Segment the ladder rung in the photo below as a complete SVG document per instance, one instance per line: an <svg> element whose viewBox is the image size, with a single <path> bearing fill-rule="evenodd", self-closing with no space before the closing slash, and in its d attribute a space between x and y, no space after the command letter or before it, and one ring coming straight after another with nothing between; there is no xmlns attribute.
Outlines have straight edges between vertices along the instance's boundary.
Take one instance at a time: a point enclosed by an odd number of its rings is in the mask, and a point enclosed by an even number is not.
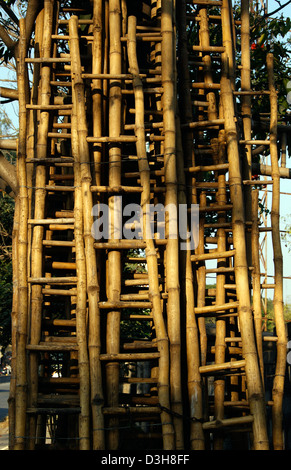
<svg viewBox="0 0 291 470"><path fill-rule="evenodd" d="M77 340L76 336L69 336L65 337L57 336L45 336L45 340L41 343L45 344L49 343L50 344L76 344Z"/></svg>
<svg viewBox="0 0 291 470"><path fill-rule="evenodd" d="M26 413L31 414L49 414L47 415L54 414L77 414L81 412L81 408L79 407L57 407L53 408L49 407L32 407L27 409Z"/></svg>
<svg viewBox="0 0 291 470"><path fill-rule="evenodd" d="M104 354L100 354L100 360L112 362L113 361L130 361L134 360L141 361L145 360L156 359L160 357L160 353L156 352L154 353L128 353Z"/></svg>
<svg viewBox="0 0 291 470"><path fill-rule="evenodd" d="M125 286L134 286L145 285L149 285L149 278L143 278L139 279L128 279L123 281Z"/></svg>
<svg viewBox="0 0 291 470"><path fill-rule="evenodd" d="M199 206L199 212L210 212L217 211L217 212L221 211L225 211L230 210L233 208L233 204L226 204L222 205L214 204L215 205L204 207ZM191 210L192 209L189 209L189 213Z"/></svg>
<svg viewBox="0 0 291 470"><path fill-rule="evenodd" d="M199 367L199 372L202 374L209 374L226 370L241 368L245 367L246 361L244 360L240 360L236 361L232 361L223 363L213 364L202 366Z"/></svg>
<svg viewBox="0 0 291 470"><path fill-rule="evenodd" d="M37 405L44 405L52 407L54 405L66 405L75 406L79 405L80 400L78 396L71 394L62 395L50 394L39 394L37 400Z"/></svg>
<svg viewBox="0 0 291 470"><path fill-rule="evenodd" d="M225 119L213 119L215 120L201 121L190 122L180 127L188 127L192 129L194 128L201 127L206 128L204 127L209 127L223 125L225 121L223 120Z"/></svg>
<svg viewBox="0 0 291 470"><path fill-rule="evenodd" d="M58 218L54 219L28 219L28 224L35 225L44 225L49 224L47 225L56 224L72 224L76 221L75 220L74 218Z"/></svg>
<svg viewBox="0 0 291 470"><path fill-rule="evenodd" d="M195 314L212 313L217 313L219 316L219 312L227 310L232 309L238 308L239 304L239 302L230 302L228 303L227 303L219 305L214 305L202 307L194 307L194 312Z"/></svg>
<svg viewBox="0 0 291 470"><path fill-rule="evenodd" d="M66 247L73 247L75 246L75 242L73 241L53 240L43 240L43 245L46 246Z"/></svg>
<svg viewBox="0 0 291 470"><path fill-rule="evenodd" d="M190 86L195 89L210 89L219 90L220 88L220 84L218 83L211 83L199 82L195 82Z"/></svg>
<svg viewBox="0 0 291 470"><path fill-rule="evenodd" d="M67 296L76 296L76 289L71 289L67 290L63 289L44 289L46 288L42 289L42 293L45 295L50 295Z"/></svg>
<svg viewBox="0 0 291 470"><path fill-rule="evenodd" d="M52 320L44 320L44 324L47 326L60 326L65 327L63 326L69 327L73 327L73 329L76 325L76 320L57 319L56 319Z"/></svg>
<svg viewBox="0 0 291 470"><path fill-rule="evenodd" d="M191 255L191 261L200 261L205 260L218 259L230 257L234 256L236 250L230 250L228 251L219 252L207 253L199 254L195 255Z"/></svg>
<svg viewBox="0 0 291 470"><path fill-rule="evenodd" d="M130 308L128 309L135 308L139 309L142 308L152 308L152 302L140 301L142 302L134 301L126 301L114 302L106 301L104 302L99 302L99 308L104 309L121 309ZM141 280L140 279L139 284L141 284L145 281Z"/></svg>
<svg viewBox="0 0 291 470"><path fill-rule="evenodd" d="M28 344L26 347L27 350L44 352L49 351L65 351L78 350L78 345L73 343L68 343L40 342L39 344L35 345Z"/></svg>
<svg viewBox="0 0 291 470"><path fill-rule="evenodd" d="M52 261L51 264L52 269L63 270L76 270L76 263L74 262L68 262Z"/></svg>
<svg viewBox="0 0 291 470"><path fill-rule="evenodd" d="M192 48L193 51L206 52L225 52L225 47L223 46L209 46L197 45L193 45Z"/></svg>
<svg viewBox="0 0 291 470"><path fill-rule="evenodd" d="M124 383L134 384L145 383L143 384L150 383L156 383L158 382L158 378L149 377L145 378L141 377L122 377L121 382Z"/></svg>
<svg viewBox="0 0 291 470"><path fill-rule="evenodd" d="M46 185L45 188L46 190L51 191L63 191L67 192L70 191L74 191L74 186L66 186Z"/></svg>
<svg viewBox="0 0 291 470"><path fill-rule="evenodd" d="M29 277L28 280L29 283L34 284L75 284L79 278L75 277L47 277L35 278Z"/></svg>
<svg viewBox="0 0 291 470"><path fill-rule="evenodd" d="M231 273L235 271L234 267L221 267L219 268L210 268L205 270L206 273Z"/></svg>
<svg viewBox="0 0 291 470"><path fill-rule="evenodd" d="M138 139L134 136L120 135L122 136L115 137L111 136L95 137L87 137L87 142L92 143L111 143L130 142L136 142L137 140Z"/></svg>
<svg viewBox="0 0 291 470"><path fill-rule="evenodd" d="M191 173L200 172L226 170L228 170L229 166L229 163L225 163L223 164L198 166L186 168L183 170Z"/></svg>
<svg viewBox="0 0 291 470"><path fill-rule="evenodd" d="M41 57L39 58L25 58L25 62L28 63L56 63L71 62L71 58L69 57L63 57L65 58L60 57L50 58Z"/></svg>
<svg viewBox="0 0 291 470"><path fill-rule="evenodd" d="M117 193L122 193L122 192L126 193L130 192L131 193L139 193L143 191L142 187L128 186L119 186L115 187L105 186L91 186L91 190L92 192L96 192Z"/></svg>
<svg viewBox="0 0 291 470"><path fill-rule="evenodd" d="M146 248L146 241L144 240L135 239L133 240L125 240L113 242L96 242L94 243L94 247L98 249L112 249L114 250L123 249ZM158 245L165 245L168 241L164 239L156 239L155 238L154 243Z"/></svg>
<svg viewBox="0 0 291 470"><path fill-rule="evenodd" d="M131 343L125 343L123 344L123 348L128 350L128 349L132 350L137 349L148 349L157 348L157 346L156 342L150 341L135 341Z"/></svg>
<svg viewBox="0 0 291 470"><path fill-rule="evenodd" d="M253 421L253 416L251 415L247 415L249 416L244 416L225 419L209 421L202 424L202 429L207 430L218 429L230 426L235 426L240 425L251 424Z"/></svg>
<svg viewBox="0 0 291 470"><path fill-rule="evenodd" d="M239 142L240 144L251 145L270 145L270 140L240 140Z"/></svg>
<svg viewBox="0 0 291 470"><path fill-rule="evenodd" d="M233 95L259 95L270 94L270 91L266 90L256 91L249 90L245 91L233 91Z"/></svg>
<svg viewBox="0 0 291 470"><path fill-rule="evenodd" d="M72 163L74 162L74 158L70 157L51 158L50 158L51 157L43 159L39 158L29 158L25 161L28 163L41 163L45 164L56 163Z"/></svg>
<svg viewBox="0 0 291 470"><path fill-rule="evenodd" d="M71 139L72 135L68 133L48 132L48 137L53 138L60 138Z"/></svg>
<svg viewBox="0 0 291 470"><path fill-rule="evenodd" d="M39 105L27 104L26 107L27 109L38 110L46 111L55 110L68 110L72 109L72 104L62 105Z"/></svg>
<svg viewBox="0 0 291 470"><path fill-rule="evenodd" d="M104 407L102 412L106 415L116 415L135 414L147 415L150 414L160 414L161 412L161 408L159 407L151 407L147 406L137 407L123 406L125 407Z"/></svg>

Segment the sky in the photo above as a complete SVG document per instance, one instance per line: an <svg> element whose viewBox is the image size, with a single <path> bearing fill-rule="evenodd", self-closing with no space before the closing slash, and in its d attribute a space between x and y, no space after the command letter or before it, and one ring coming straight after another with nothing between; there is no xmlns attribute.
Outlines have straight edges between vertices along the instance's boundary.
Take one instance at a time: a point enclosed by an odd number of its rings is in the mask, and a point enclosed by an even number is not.
<svg viewBox="0 0 291 470"><path fill-rule="evenodd" d="M291 180L281 178L281 194L280 200L281 224L281 230L285 229L284 218L291 225ZM291 250L291 234L290 237L289 250L283 241L282 245L283 263L284 287L284 302L291 304ZM267 251L267 255L266 257L268 274L273 275L273 255L271 234L270 231L267 235L264 247ZM9 105L5 105L5 108L10 118L17 128L18 124L18 106L16 102L14 102ZM14 80L15 76L12 72L8 72L2 67L0 67L0 86L13 86L11 85L6 85L1 80L9 78ZM268 4L268 13L272 12L278 8L278 6L283 5L288 2L285 0L281 0L281 4L276 0L267 0ZM280 16L282 12L285 17L291 17L291 3L290 3L274 16ZM271 194L268 192L268 209L270 209L271 199ZM287 155L287 167L291 168L291 162ZM267 297L272 298L271 290L267 290ZM270 227L270 219L268 215L267 222ZM273 283L272 278L268 278L268 282ZM270 161L266 161L266 164L270 164ZM264 192L260 192L261 197Z"/></svg>
<svg viewBox="0 0 291 470"><path fill-rule="evenodd" d="M291 304L291 250L291 235L289 238L290 242L289 251L284 242L281 244L283 259L283 277L290 277L290 279L284 279L283 288L284 298L284 302ZM291 224L291 183L290 179L285 179L281 178L280 183L281 189L281 193L288 193L286 194L281 194L280 201L280 207L281 219L286 218L290 226ZM267 253L268 271L271 275L273 272L273 255L271 233L269 233L267 237ZM291 17L291 3L273 16L280 16L282 12L285 17ZM271 12L278 8L279 5L277 1L273 0L268 0L268 12ZM286 166L291 168L291 158L287 156L287 161ZM281 230L285 230L285 224L282 219L281 224ZM288 2L286 0L282 0L281 3L283 5ZM269 293L268 297L272 298ZM267 198L271 201L271 197ZM272 279L268 282L272 283Z"/></svg>

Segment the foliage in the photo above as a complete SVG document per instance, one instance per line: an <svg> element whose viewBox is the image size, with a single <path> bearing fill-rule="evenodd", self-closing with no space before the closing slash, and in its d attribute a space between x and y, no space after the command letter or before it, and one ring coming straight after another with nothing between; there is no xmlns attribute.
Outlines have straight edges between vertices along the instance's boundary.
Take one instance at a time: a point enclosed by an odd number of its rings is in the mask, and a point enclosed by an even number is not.
<svg viewBox="0 0 291 470"><path fill-rule="evenodd" d="M290 223L287 223L287 217L291 217L290 216L290 214L286 217L282 217L282 220L285 224L285 229L281 235L281 239L285 246L286 247L287 247L289 252L291 252L291 227Z"/></svg>

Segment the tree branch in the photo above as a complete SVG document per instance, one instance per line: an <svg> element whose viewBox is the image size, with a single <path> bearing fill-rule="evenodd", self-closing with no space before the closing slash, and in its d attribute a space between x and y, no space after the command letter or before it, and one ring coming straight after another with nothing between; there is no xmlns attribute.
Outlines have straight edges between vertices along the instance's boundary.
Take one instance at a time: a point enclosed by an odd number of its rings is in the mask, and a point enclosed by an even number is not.
<svg viewBox="0 0 291 470"><path fill-rule="evenodd" d="M18 91L17 89L13 89L5 87L0 87L0 97L7 98L11 100L18 100Z"/></svg>
<svg viewBox="0 0 291 470"><path fill-rule="evenodd" d="M38 14L43 7L43 0L29 0L28 3L26 15L25 21L26 19L26 34L27 44L29 41L35 25L36 18Z"/></svg>
<svg viewBox="0 0 291 470"><path fill-rule="evenodd" d="M16 23L16 25L19 25L19 21L16 15L15 14L7 4L2 0L0 0L0 5L5 12L10 18L10 19Z"/></svg>
<svg viewBox="0 0 291 470"><path fill-rule="evenodd" d="M0 151L0 188L4 190L12 197L15 198L18 192L17 181L16 168L13 164L9 163L2 153Z"/></svg>
<svg viewBox="0 0 291 470"><path fill-rule="evenodd" d="M4 43L9 50L14 50L15 46L16 46L16 42L11 38L2 24L0 24L0 38Z"/></svg>

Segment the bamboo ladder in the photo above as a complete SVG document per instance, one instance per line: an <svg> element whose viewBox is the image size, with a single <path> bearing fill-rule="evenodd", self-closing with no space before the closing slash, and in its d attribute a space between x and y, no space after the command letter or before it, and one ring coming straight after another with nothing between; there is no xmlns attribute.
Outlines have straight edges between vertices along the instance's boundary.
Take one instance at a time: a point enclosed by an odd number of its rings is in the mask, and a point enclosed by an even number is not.
<svg viewBox="0 0 291 470"><path fill-rule="evenodd" d="M122 240L122 234L110 232L108 242L95 242L97 252L107 249L106 300L100 303L100 308L108 312L106 329L107 339L106 352L99 357L106 363L106 405L103 411L110 427L117 428L108 432L108 447L114 449L118 448L120 440L118 425L130 416L132 420L145 421L149 430L160 417L162 432L149 432L148 437L162 439L164 449L174 449L175 445L182 446L181 417L176 424L176 444L171 417L169 370L169 343L166 326L164 321L158 258L163 256L164 240L157 241L162 250L161 254L151 238L140 240ZM90 188L97 193L107 193L110 210L114 215L118 209L114 195L126 195L130 193L143 209L144 215L140 223L140 229L146 230L146 205L154 201L152 192L163 195L164 188L151 189L153 183L149 172L159 174L160 170L155 170L154 159L151 166L145 161L147 157L146 128L150 123L145 125L144 117L156 119L155 113L162 116L160 98L162 94L162 85L158 61L156 77L155 70L147 70L144 66L141 74L139 69L137 49L137 40L146 43L153 43L153 56L159 49L162 39L155 12L148 10L146 24L137 24L136 16L130 15L130 8L118 10L119 2L109 2L109 73L84 75L89 79L109 80L109 91L108 136L98 135L89 136L87 141L94 144L109 145L109 167L108 184ZM128 362L132 365L145 361L154 365L147 366L153 375L142 378L135 377L126 379L129 384L134 384L138 387L150 385L155 395L155 383L157 387L157 397L128 396L119 392L120 379L119 375L120 363ZM124 345L120 333L120 320L152 322L151 330L154 334L152 341L128 340ZM121 279L125 264L129 265L131 261L140 262L147 274L136 274L133 279ZM159 134L162 123L158 121L156 125L151 124L150 146L155 150L155 141L160 148L163 139ZM123 121L122 93L133 107ZM131 159L133 164L138 164L137 170L123 173L122 168L126 159ZM154 103L156 94L160 109L145 109L145 96ZM145 250L145 257L134 257L126 252L131 249ZM134 152L136 156L127 155L127 147ZM128 179L136 180L135 185L129 186ZM128 406L126 414L123 406L123 399ZM151 88L152 83L159 83L159 87ZM145 308L149 311L145 316L141 310ZM123 353L122 349L136 351ZM176 365L176 375L180 371ZM145 86L143 89L140 75ZM160 162L163 157L160 150ZM148 352L149 348L157 351ZM135 119L132 124L132 113ZM134 292L136 288L143 290ZM151 23L158 25L151 27Z"/></svg>
<svg viewBox="0 0 291 470"><path fill-rule="evenodd" d="M78 148L79 142L68 130L76 124L76 112L72 104L63 104L57 94L65 87L71 88L68 74L58 72L58 67L72 59L57 57L57 41L63 38L58 36L57 23L58 11L54 2L47 1L44 6L43 19L39 15L38 22L43 20L49 28L44 28L44 37L41 41L40 56L26 60L40 67L41 81L38 104L30 104L26 107L35 124L35 136L38 127L37 154L27 160L27 165L34 165L36 187L32 200L36 205L28 222L32 229L31 275L27 278L31 289L31 315L29 319L30 333L26 348L30 362L27 413L31 418L22 433L22 441L19 442L17 420L22 416L16 415L15 448L36 448L46 445L46 420L52 434L52 446L90 448L90 432L89 419L91 411L90 406L88 337L86 337L87 305L86 288L88 284L89 298L94 294L92 278L86 276L84 253L89 248L82 246L87 233L83 233L82 210L82 178L87 179L80 167ZM98 364L95 360L96 343L90 343L91 375L98 375ZM102 449L103 428L102 432L95 432L95 445ZM90 307L90 319L91 331L98 319ZM92 416L98 414L98 399L92 405ZM56 377L51 375L58 370L62 374ZM96 380L93 389L99 386L100 381ZM73 174L73 163L77 166ZM40 122L35 119L35 113Z"/></svg>
<svg viewBox="0 0 291 470"><path fill-rule="evenodd" d="M210 405L205 415L214 415L214 421L201 423L202 395L193 411L192 433L190 437L193 448L203 448L208 445L208 437L202 438L201 429L213 431L213 448L223 448L228 422L230 436L232 427L244 429L246 423L252 423L254 448L268 448L268 439L266 432L264 399L253 328L250 301L249 266L246 259L244 205L242 198L242 176L239 169L238 150L239 141L235 121L237 115L229 96L233 94L235 82L234 41L231 7L228 2L210 2L198 1L188 6L189 2L184 2L178 17L178 31L180 35L181 67L178 71L181 75L181 98L180 117L182 125L181 132L185 139L184 152L187 180L193 188L191 202L200 202L200 238L196 253L190 256L197 275L197 298L194 310L198 319L198 326L200 333L200 366L196 373L196 388L201 389L204 385L205 402ZM205 305L205 277L207 273L216 274L216 297L213 305ZM188 21L194 30L194 22L198 23L197 30L198 45L191 46L195 56L186 52L187 42L183 32ZM205 318L212 315L216 317L214 346L205 344ZM213 23L221 30L222 45L211 45L209 31ZM208 395L204 375L214 375L214 397ZM217 214L217 222L204 223L204 214ZM204 242L217 244L217 248L204 252ZM207 269L203 263L217 259L217 267ZM213 180L207 183L203 172L212 171ZM216 231L216 237L207 237L208 227ZM194 357L188 350L188 365L194 361ZM209 350L214 353L214 363L210 364ZM196 74L196 81L191 82L190 70ZM247 410L250 405L250 414L245 416L240 410ZM221 67L223 77L214 79ZM207 335L206 340L212 344L212 336ZM241 29L246 32L245 18ZM190 145L194 136L194 151ZM224 176L229 172L229 184ZM184 106L189 111L183 116ZM221 101L216 95L220 89ZM246 138L242 145L249 144ZM236 393L240 383L241 391ZM242 86L247 87L245 79ZM242 349L237 346L241 341ZM221 8L221 15L216 14Z"/></svg>

